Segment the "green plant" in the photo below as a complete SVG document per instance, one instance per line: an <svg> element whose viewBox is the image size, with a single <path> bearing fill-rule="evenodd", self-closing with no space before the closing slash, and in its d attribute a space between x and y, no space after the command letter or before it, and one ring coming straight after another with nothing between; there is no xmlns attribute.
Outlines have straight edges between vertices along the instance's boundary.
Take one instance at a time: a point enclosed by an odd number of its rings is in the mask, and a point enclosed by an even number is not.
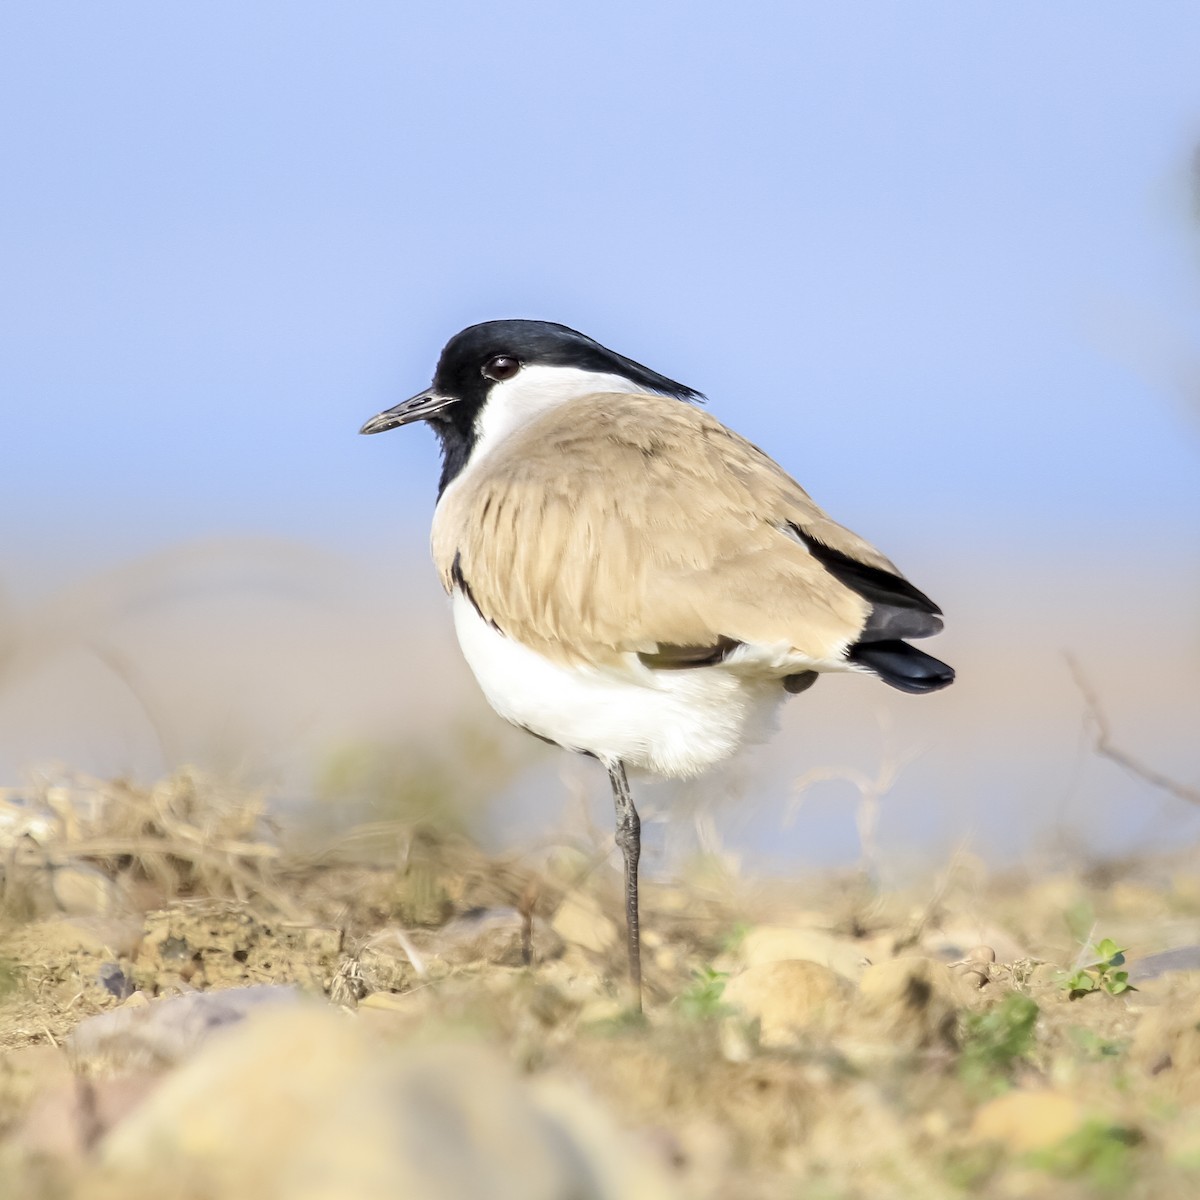
<svg viewBox="0 0 1200 1200"><path fill-rule="evenodd" d="M725 953L735 952L741 945L751 928L750 924L742 919L732 925L722 940L720 948Z"/></svg>
<svg viewBox="0 0 1200 1200"><path fill-rule="evenodd" d="M1081 1027L1073 1027L1068 1030L1068 1035L1071 1041L1081 1052L1086 1059L1093 1061L1118 1057L1126 1050L1127 1042L1104 1038L1089 1029Z"/></svg>
<svg viewBox="0 0 1200 1200"><path fill-rule="evenodd" d="M959 1070L963 1082L975 1090L994 1091L1007 1082L1013 1065L1029 1053L1039 1013L1037 1004L1030 997L1015 993L1007 996L995 1007L985 1013L969 1013L964 1020Z"/></svg>
<svg viewBox="0 0 1200 1200"><path fill-rule="evenodd" d="M1138 1130L1109 1124L1098 1120L1090 1120L1075 1132L1053 1147L1029 1155L1032 1164L1060 1177L1084 1177L1095 1192L1106 1194L1124 1194L1134 1176L1133 1150L1144 1139Z"/></svg>
<svg viewBox="0 0 1200 1200"><path fill-rule="evenodd" d="M1078 969L1066 976L1062 985L1072 1001L1093 992L1102 991L1114 996L1130 990L1137 990L1129 982L1128 971L1121 969L1125 963L1125 951L1117 946L1111 939L1105 938L1095 948L1095 959L1089 964Z"/></svg>
<svg viewBox="0 0 1200 1200"><path fill-rule="evenodd" d="M675 1003L680 1013L690 1019L703 1020L721 1016L729 1011L722 999L728 976L725 972L717 971L708 965L694 970L692 983L677 998Z"/></svg>

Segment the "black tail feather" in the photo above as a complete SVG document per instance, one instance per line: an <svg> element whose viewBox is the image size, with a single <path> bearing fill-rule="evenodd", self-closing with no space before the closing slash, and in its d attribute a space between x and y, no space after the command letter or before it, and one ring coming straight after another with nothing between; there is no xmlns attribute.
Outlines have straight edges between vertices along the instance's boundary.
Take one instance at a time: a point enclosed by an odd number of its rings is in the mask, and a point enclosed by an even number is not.
<svg viewBox="0 0 1200 1200"><path fill-rule="evenodd" d="M902 576L856 560L824 544L806 530L793 523L791 528L813 555L837 580L857 593L870 603L871 609L861 635L867 641L894 640L932 636L942 630L941 610L931 599Z"/></svg>
<svg viewBox="0 0 1200 1200"><path fill-rule="evenodd" d="M848 658L872 670L886 683L900 690L911 693L922 693L934 691L949 685L955 679L955 671L945 663L899 640L859 643L848 649Z"/></svg>

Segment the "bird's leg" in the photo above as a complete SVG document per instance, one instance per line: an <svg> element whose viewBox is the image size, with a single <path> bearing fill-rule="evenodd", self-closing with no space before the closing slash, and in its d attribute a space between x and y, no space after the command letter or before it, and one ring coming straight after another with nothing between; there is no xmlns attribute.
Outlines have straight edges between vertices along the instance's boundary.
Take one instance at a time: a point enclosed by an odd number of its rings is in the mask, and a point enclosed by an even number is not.
<svg viewBox="0 0 1200 1200"><path fill-rule="evenodd" d="M627 925L627 944L630 978L634 994L636 1010L640 1012L642 1007L638 895L638 865L640 854L640 819L633 803L623 764L619 760L607 765L616 811L616 842L624 856L624 885Z"/></svg>

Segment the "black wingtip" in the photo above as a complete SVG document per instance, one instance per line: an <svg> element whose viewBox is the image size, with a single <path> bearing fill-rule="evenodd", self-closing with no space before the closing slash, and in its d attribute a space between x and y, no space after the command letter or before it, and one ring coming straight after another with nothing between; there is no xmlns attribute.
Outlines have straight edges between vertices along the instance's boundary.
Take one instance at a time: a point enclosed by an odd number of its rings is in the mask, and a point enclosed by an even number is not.
<svg viewBox="0 0 1200 1200"><path fill-rule="evenodd" d="M951 684L956 676L952 667L902 641L892 640L857 644L849 649L848 658L871 670L884 682L900 690L914 694L920 694L938 690Z"/></svg>

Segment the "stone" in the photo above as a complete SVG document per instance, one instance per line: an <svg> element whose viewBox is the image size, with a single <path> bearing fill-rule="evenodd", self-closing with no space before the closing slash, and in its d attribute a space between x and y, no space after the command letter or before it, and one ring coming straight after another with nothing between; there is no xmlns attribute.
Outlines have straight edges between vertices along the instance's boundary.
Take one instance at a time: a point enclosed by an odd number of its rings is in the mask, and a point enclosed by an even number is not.
<svg viewBox="0 0 1200 1200"><path fill-rule="evenodd" d="M561 1200L575 1196L598 1200L671 1200L675 1193L662 1167L585 1094L563 1082L521 1079L496 1053L477 1045L382 1046L353 1016L304 1004L281 1012L259 1013L211 1041L201 1053L176 1071L100 1144L101 1162L136 1188L148 1179L200 1178L222 1200L389 1200L395 1197L427 1197L434 1200Z"/></svg>
<svg viewBox="0 0 1200 1200"><path fill-rule="evenodd" d="M245 1019L251 1012L263 1007L278 1009L298 1003L301 993L291 986L257 985L209 992L196 992L134 1005L127 1005L89 1017L80 1023L67 1039L66 1048L76 1068L95 1074L147 1070L176 1064L191 1055L211 1033Z"/></svg>
<svg viewBox="0 0 1200 1200"><path fill-rule="evenodd" d="M723 1002L748 1018L759 1020L760 1043L768 1048L792 1044L806 1033L830 1030L845 1012L852 992L850 984L827 966L806 959L763 963L746 969L727 983L722 996Z"/></svg>
<svg viewBox="0 0 1200 1200"><path fill-rule="evenodd" d="M857 1014L866 1032L898 1048L911 1049L954 1046L958 1010L964 998L958 982L945 964L923 957L901 957L870 966L863 974L859 990Z"/></svg>
<svg viewBox="0 0 1200 1200"><path fill-rule="evenodd" d="M51 868L51 888L56 905L64 914L85 916L108 915L121 911L125 906L121 890L115 882L96 868L84 864L73 863Z"/></svg>
<svg viewBox="0 0 1200 1200"><path fill-rule="evenodd" d="M323 929L314 935L313 929L267 919L243 903L210 899L177 903L145 915L145 933L134 964L134 985L161 992L166 987L209 989L295 982L312 991L324 990L337 967L337 939Z"/></svg>
<svg viewBox="0 0 1200 1200"><path fill-rule="evenodd" d="M14 1143L24 1154L47 1156L62 1160L82 1158L103 1134L119 1123L145 1099L158 1084L161 1077L159 1072L135 1072L118 1078L98 1079L73 1078L40 1094L16 1132Z"/></svg>
<svg viewBox="0 0 1200 1200"><path fill-rule="evenodd" d="M564 940L596 953L605 953L617 945L618 929L616 923L601 911L597 902L591 897L583 893L575 892L567 895L560 904L551 922L552 930Z"/></svg>
<svg viewBox="0 0 1200 1200"><path fill-rule="evenodd" d="M1200 945L1189 945L1168 950L1145 956L1131 961L1128 968L1131 982L1138 983L1155 979L1166 974L1200 971Z"/></svg>
<svg viewBox="0 0 1200 1200"><path fill-rule="evenodd" d="M951 969L954 973L966 986L977 989L983 988L990 980L988 965L986 961L968 959L959 963L951 964Z"/></svg>
<svg viewBox="0 0 1200 1200"><path fill-rule="evenodd" d="M977 1111L970 1127L970 1136L977 1141L998 1142L1014 1153L1025 1153L1054 1146L1083 1126L1086 1116L1083 1106L1071 1097L1051 1090L1013 1091L985 1103Z"/></svg>
<svg viewBox="0 0 1200 1200"><path fill-rule="evenodd" d="M850 982L858 982L868 964L862 948L853 942L820 930L797 928L780 925L766 925L753 928L747 932L738 949L739 958L749 968L773 962L803 960L816 963L829 968Z"/></svg>

